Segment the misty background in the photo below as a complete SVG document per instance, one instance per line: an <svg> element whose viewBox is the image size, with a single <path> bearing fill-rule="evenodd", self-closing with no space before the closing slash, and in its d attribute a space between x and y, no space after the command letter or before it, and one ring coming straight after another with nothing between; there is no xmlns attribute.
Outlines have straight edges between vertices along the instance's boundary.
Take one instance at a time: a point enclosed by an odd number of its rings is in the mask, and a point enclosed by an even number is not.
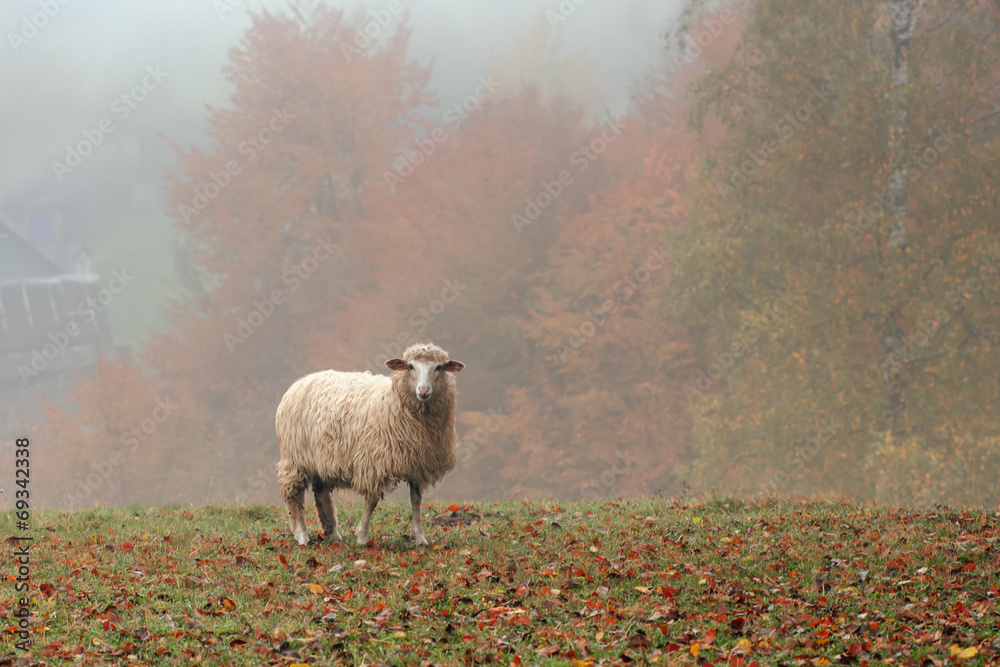
<svg viewBox="0 0 1000 667"><path fill-rule="evenodd" d="M24 19L41 11L37 0L17 0L0 6L0 24L7 39L0 76L6 94L0 106L4 132L0 133L0 201L10 208L54 190L80 187L87 191L91 218L79 239L93 251L96 265L104 273L129 261L142 276L137 285L107 307L116 344L138 345L154 330L170 325L160 304L177 295L170 244L175 241L169 218L162 213L167 201L164 173L175 157L161 135L185 146L206 141L206 106L226 107L233 88L221 74L229 53L249 25L249 13L287 8L286 2L188 0L140 4L115 0L98 5L70 2L26 45L11 45L9 33L21 34ZM409 52L423 65L434 63L430 85L444 108L463 98L476 78L487 71L494 56L506 54L517 37L534 26L544 9L557 10L558 3L517 2L501 3L402 3L414 29ZM607 93L599 109L620 109L628 103L629 87L661 54L666 23L679 12L681 2L635 2L613 6L585 2L571 19L559 24L559 38L590 61L607 82ZM116 129L82 167L59 182L51 163L65 160L66 148L108 113L112 102L137 84L151 64L169 76L161 90ZM385 3L329 3L348 12L384 9Z"/></svg>
<svg viewBox="0 0 1000 667"><path fill-rule="evenodd" d="M978 1L863 0L847 9L791 0L452 3L195 0L153 3L18 0L0 6L0 85L0 431L4 470L12 470L13 438L31 436L37 498L48 505L276 502L274 409L293 379L322 368L389 373L382 362L412 341L431 339L468 366L459 376L459 464L431 498L606 498L707 493L782 495L813 494L905 504L996 502L999 467L1000 303L997 244L1000 69L995 61L998 10Z"/></svg>

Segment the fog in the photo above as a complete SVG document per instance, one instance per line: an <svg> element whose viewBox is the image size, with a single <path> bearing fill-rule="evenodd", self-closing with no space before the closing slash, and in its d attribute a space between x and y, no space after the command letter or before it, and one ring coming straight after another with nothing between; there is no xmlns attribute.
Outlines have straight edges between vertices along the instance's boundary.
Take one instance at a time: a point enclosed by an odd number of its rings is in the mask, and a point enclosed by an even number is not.
<svg viewBox="0 0 1000 667"><path fill-rule="evenodd" d="M120 264L126 256L141 257L148 289L132 291L107 308L118 344L135 345L169 323L151 312L147 302L176 296L170 254L163 247L172 237L167 218L161 214L166 200L163 175L175 157L160 136L185 146L205 142L206 106L226 107L233 90L222 74L230 50L248 27L250 12L283 10L286 2L186 0L142 4L116 0L98 4L67 3L31 38L18 39L26 30L24 21L42 11L37 0L5 3L0 10L7 47L3 52L2 84L9 93L0 104L4 132L0 133L0 205L17 209L22 200L86 180L92 209L90 225L79 231L102 270ZM506 53L515 38L531 27L548 5L530 2L470 5L431 2L405 6L414 30L409 52L422 64L434 63L430 85L445 107L456 102L489 66L494 55ZM627 105L629 86L661 55L662 35L667 22L679 9L679 2L627 2L613 8L593 2L557 25L567 46L584 54L610 83L602 108ZM109 114L118 125L80 169L60 179L51 165L65 160L67 148ZM109 113L112 103L140 82L147 66L155 66L167 75L163 85L126 120ZM137 223L117 225L112 233L126 237L116 247L102 248L105 220L134 216ZM373 12L385 3L330 4L351 13L366 7Z"/></svg>
<svg viewBox="0 0 1000 667"><path fill-rule="evenodd" d="M326 368L389 374L383 362L417 340L433 340L467 366L457 377L457 467L431 492L433 498L608 498L686 494L819 494L906 503L995 501L1000 452L989 405L998 396L995 184L997 65L989 59L993 35L975 36L997 17L973 1L962 16L929 2L913 18L912 53L888 11L903 0L862 2L843 19L814 2L791 8L781 1L366 2L183 0L164 2L17 0L0 5L0 86L0 410L4 479L12 478L14 438L31 437L39 500L63 508L130 503L278 503L274 411L284 391L297 377Z"/></svg>

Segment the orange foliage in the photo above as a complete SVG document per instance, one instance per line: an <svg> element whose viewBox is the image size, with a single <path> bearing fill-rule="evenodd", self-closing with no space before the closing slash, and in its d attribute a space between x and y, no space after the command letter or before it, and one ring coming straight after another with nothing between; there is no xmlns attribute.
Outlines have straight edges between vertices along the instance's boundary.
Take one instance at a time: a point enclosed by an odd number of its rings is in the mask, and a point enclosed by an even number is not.
<svg viewBox="0 0 1000 667"><path fill-rule="evenodd" d="M145 373L126 363L108 364L76 393L81 409L76 416L51 412L51 425L69 448L67 461L98 460L121 433L148 418L151 399L170 393L180 404L176 426L158 428L145 455L126 468L142 485L117 498L111 491L92 498L105 502L248 497L275 502L273 408L294 378L319 368L378 369L377 357L419 339L433 339L469 365L460 377L460 464L440 493L468 497L515 495L578 497L648 494L677 488L676 467L689 457L690 422L675 380L689 372L699 352L696 335L675 323L666 295L671 282L670 233L686 226L689 213L684 191L701 164L700 146L687 123L682 87L715 56L705 55L691 72L650 74L629 115L593 126L587 111L556 95L541 96L532 85L485 98L459 122L428 120L427 71L406 58L408 27L348 62L340 49L363 19L318 6L289 16L258 14L226 72L236 88L231 109L210 109L210 149L181 149L171 181L171 205L180 231L178 265L191 297L174 305L174 330L154 338L141 352ZM404 168L401 162L430 141L435 151Z"/></svg>

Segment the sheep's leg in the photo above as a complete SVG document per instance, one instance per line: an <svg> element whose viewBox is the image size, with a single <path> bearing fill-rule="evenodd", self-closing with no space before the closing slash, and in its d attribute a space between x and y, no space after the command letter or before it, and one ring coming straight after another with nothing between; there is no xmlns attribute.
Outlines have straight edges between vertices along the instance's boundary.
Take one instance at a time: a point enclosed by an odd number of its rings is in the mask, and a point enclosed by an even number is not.
<svg viewBox="0 0 1000 667"><path fill-rule="evenodd" d="M369 526L372 514L379 501L379 496L372 496L366 497L365 509L356 529L355 533L357 538L357 544L362 546L367 544L369 540L368 535Z"/></svg>
<svg viewBox="0 0 1000 667"><path fill-rule="evenodd" d="M428 542L422 530L421 509L422 491L419 485L413 482L409 482L411 505L411 537L414 539L417 546L426 546Z"/></svg>
<svg viewBox="0 0 1000 667"><path fill-rule="evenodd" d="M308 486L308 478L299 472L286 458L282 457L277 466L277 477L280 491L282 496L285 500L289 510L291 531L297 542L301 545L309 544L309 538L303 513L305 492Z"/></svg>
<svg viewBox="0 0 1000 667"><path fill-rule="evenodd" d="M307 484L304 479L301 484L295 484L283 490L283 495L289 510L291 530L295 538L299 545L307 545L309 542L309 538L304 517L304 500Z"/></svg>
<svg viewBox="0 0 1000 667"><path fill-rule="evenodd" d="M338 531L337 524L337 515L336 506L332 503L331 494L331 489L320 481L314 479L313 488L317 510L325 537L340 542L342 538Z"/></svg>

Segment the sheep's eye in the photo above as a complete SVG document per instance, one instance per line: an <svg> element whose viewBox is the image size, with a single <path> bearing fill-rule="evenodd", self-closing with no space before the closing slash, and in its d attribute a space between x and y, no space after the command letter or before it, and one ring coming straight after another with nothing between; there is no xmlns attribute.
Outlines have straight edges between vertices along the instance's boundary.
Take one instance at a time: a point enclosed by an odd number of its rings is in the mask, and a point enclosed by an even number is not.
<svg viewBox="0 0 1000 667"><path fill-rule="evenodd" d="M411 364L408 364L408 368L409 370L413 370L414 368L415 367Z"/></svg>
<svg viewBox="0 0 1000 667"><path fill-rule="evenodd" d="M442 370L443 366L443 365L440 364L436 366L436 370L438 371Z"/></svg>

